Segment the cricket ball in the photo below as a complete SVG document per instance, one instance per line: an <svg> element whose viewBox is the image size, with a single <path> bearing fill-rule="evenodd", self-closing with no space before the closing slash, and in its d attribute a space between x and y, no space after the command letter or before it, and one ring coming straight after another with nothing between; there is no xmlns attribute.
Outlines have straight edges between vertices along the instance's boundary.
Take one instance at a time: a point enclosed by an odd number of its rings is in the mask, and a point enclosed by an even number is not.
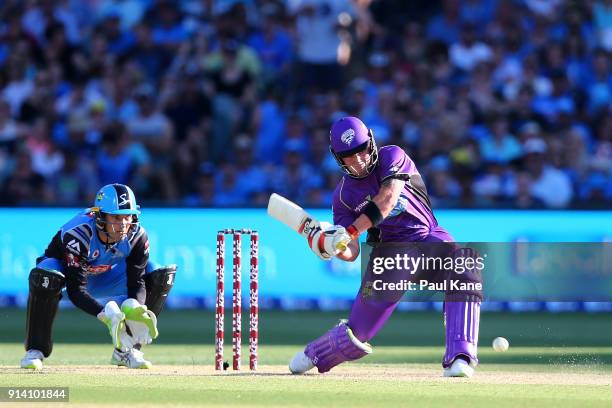
<svg viewBox="0 0 612 408"><path fill-rule="evenodd" d="M509 343L507 339L503 337L497 337L493 340L492 345L493 349L497 352L503 352L507 351L509 347Z"/></svg>

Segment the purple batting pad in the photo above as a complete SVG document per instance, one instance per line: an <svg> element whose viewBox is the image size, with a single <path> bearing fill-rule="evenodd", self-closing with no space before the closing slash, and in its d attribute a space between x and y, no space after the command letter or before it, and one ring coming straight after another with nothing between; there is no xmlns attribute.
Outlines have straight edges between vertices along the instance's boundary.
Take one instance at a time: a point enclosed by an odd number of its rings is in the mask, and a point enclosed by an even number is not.
<svg viewBox="0 0 612 408"><path fill-rule="evenodd" d="M449 367L458 355L462 355L469 357L471 366L478 364L477 353L477 348L479 328L480 310L480 301L463 301L459 302L447 301L444 305L444 309L446 332L446 351L443 361L443 367Z"/></svg>
<svg viewBox="0 0 612 408"><path fill-rule="evenodd" d="M313 362L320 374L326 372L332 368L344 362L358 359L363 357L369 353L357 346L350 337L348 331L349 327L342 321L338 326L336 326L319 338L308 344L305 349L305 353Z"/></svg>

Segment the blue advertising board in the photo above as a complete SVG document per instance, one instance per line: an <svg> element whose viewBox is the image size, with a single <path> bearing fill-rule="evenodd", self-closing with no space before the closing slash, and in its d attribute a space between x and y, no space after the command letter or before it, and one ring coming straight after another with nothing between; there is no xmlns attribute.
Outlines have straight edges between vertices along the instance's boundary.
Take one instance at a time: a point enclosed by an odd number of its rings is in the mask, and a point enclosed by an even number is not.
<svg viewBox="0 0 612 408"><path fill-rule="evenodd" d="M250 228L260 232L260 296L262 300L275 299L285 305L299 307L300 302L315 299L322 304L352 300L359 287L360 262L348 263L337 260L323 262L313 255L304 240L290 229L268 216L264 209L222 209L153 208L144 210L140 220L150 234L151 258L162 264L177 263L179 268L171 298L176 300L175 306L180 305L181 299L198 298L208 307L215 294L216 231L222 228ZM599 242L612 239L612 212L518 211L439 210L436 214L440 224L448 229L458 242L509 242L519 240L534 242ZM27 276L35 262L59 227L76 213L79 209L0 209L0 295L14 297L20 305L27 295ZM243 277L248 277L248 239L243 239ZM226 280L231 279L231 238L227 238ZM331 212L326 210L311 210L312 215L321 220L331 220Z"/></svg>

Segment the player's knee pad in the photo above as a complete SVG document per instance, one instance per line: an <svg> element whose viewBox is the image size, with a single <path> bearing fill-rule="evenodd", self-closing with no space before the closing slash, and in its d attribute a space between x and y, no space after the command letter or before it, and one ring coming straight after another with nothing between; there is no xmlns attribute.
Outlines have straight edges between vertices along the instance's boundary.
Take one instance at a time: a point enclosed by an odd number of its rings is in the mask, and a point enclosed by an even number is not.
<svg viewBox="0 0 612 408"><path fill-rule="evenodd" d="M468 247L461 247L454 250L453 257L456 259L462 259L464 263L460 274L456 270L448 279L456 280L462 284L467 284L467 289L446 292L445 301L482 301L483 296L482 283L482 268L477 261L482 256L475 249ZM468 263L469 260L470 267L467 267Z"/></svg>
<svg viewBox="0 0 612 408"><path fill-rule="evenodd" d="M30 291L35 293L59 295L65 283L65 277L60 271L52 271L36 267L29 273L29 285Z"/></svg>
<svg viewBox="0 0 612 408"><path fill-rule="evenodd" d="M177 266L173 264L159 268L146 275L145 278L146 290L147 294L145 303L148 309L152 311L157 316L159 315L166 301L168 295L174 284Z"/></svg>
<svg viewBox="0 0 612 408"><path fill-rule="evenodd" d="M61 297L61 291L65 283L65 278L63 274L57 271L52 271L39 268L35 268L30 272L29 279L29 293L27 311L26 334L26 349L36 349L41 351L45 357L49 356L52 350L52 328L53 324Z"/></svg>
<svg viewBox="0 0 612 408"><path fill-rule="evenodd" d="M372 347L367 343L359 341L354 335L344 320L319 338L310 343L306 346L305 353L313 362L320 373L327 372L332 368L346 361L352 361L364 357L372 352Z"/></svg>

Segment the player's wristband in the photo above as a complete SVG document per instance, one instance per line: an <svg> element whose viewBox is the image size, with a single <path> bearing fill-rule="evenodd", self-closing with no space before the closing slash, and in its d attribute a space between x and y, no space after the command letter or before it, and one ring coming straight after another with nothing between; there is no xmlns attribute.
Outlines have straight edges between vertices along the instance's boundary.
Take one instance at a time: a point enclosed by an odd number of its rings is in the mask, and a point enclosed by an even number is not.
<svg viewBox="0 0 612 408"><path fill-rule="evenodd" d="M383 221L383 216L377 204L373 201L369 201L365 206L362 213L366 215L370 219L372 226L376 226Z"/></svg>
<svg viewBox="0 0 612 408"><path fill-rule="evenodd" d="M351 238L351 240L355 240L359 237L359 233L357 229L354 225L351 225L346 228L346 232L348 233Z"/></svg>

